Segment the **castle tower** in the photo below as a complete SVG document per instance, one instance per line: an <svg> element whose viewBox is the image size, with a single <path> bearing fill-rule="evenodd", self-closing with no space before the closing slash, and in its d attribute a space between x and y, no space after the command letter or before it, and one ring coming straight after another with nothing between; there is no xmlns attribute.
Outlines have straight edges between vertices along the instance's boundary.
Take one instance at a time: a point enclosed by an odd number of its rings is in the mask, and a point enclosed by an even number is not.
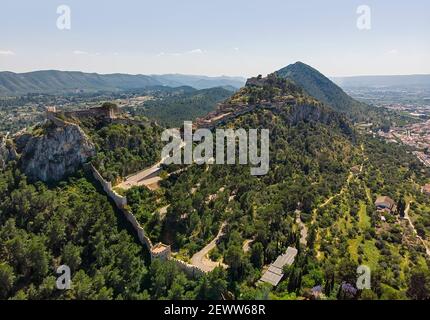
<svg viewBox="0 0 430 320"><path fill-rule="evenodd" d="M47 119L52 119L57 111L56 110L56 106L47 106L45 110L45 115Z"/></svg>

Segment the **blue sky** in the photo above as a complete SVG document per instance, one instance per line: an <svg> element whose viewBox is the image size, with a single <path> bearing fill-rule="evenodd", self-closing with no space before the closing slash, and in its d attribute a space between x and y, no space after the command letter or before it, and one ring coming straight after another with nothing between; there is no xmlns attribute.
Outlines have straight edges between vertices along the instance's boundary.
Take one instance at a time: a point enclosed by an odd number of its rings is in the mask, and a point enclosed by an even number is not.
<svg viewBox="0 0 430 320"><path fill-rule="evenodd" d="M0 71L10 71L21 72L44 69L75 70L104 73L114 72L151 74L172 73L251 76L258 74L266 74L299 60L312 65L329 76L380 74L403 74L430 73L430 0L393 1L385 0L302 0L298 1L282 0L180 0L123 0L119 1L103 0L42 0L2 0L0 6ZM367 5L371 8L372 30L359 30L355 24L359 15L355 12L360 5ZM71 30L59 30L56 25L57 17L57 7L63 4L71 7Z"/></svg>

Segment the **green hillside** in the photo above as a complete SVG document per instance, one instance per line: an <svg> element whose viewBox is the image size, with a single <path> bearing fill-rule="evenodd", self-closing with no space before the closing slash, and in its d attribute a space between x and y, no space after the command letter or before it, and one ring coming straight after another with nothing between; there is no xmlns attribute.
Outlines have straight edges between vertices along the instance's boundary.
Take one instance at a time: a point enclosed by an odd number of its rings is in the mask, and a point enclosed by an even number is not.
<svg viewBox="0 0 430 320"><path fill-rule="evenodd" d="M304 89L310 95L322 102L330 106L336 111L340 112L346 115L354 122L363 122L372 123L376 126L387 126L404 123L413 120L408 117L383 108L376 108L355 100L349 96L338 86L325 76L315 69L301 62L296 63L288 66L277 71L277 75L291 80Z"/></svg>
<svg viewBox="0 0 430 320"><path fill-rule="evenodd" d="M212 89L194 90L191 92L187 92L170 95L166 95L150 101L145 102L143 108L135 108L129 111L134 115L143 115L152 120L155 120L162 125L170 127L178 127L182 126L184 121L194 121L195 119L215 110L218 104L231 96L233 92L223 88L210 88Z"/></svg>

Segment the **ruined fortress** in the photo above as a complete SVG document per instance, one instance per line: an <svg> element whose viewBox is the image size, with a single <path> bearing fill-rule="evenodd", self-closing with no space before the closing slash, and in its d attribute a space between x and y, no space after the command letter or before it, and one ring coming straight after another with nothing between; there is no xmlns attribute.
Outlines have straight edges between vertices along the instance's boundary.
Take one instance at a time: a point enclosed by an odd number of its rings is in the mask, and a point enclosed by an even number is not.
<svg viewBox="0 0 430 320"><path fill-rule="evenodd" d="M47 120L50 120L59 126L64 126L64 124L70 124L73 119L78 120L83 120L87 118L92 118L100 120L107 123L111 123L129 125L134 125L143 126L148 125L148 121L137 120L129 118L123 113L121 111L119 107L114 104L110 103L104 103L102 106L79 110L71 111L58 111L55 106L51 107L46 107L45 112L45 116Z"/></svg>
<svg viewBox="0 0 430 320"><path fill-rule="evenodd" d="M79 119L92 117L97 118L113 120L113 119L117 119L120 112L119 108L115 104L106 103L99 107L95 107L87 109L72 111L57 111L57 108L55 106L46 108L46 118L50 120L54 121L59 118L74 118Z"/></svg>

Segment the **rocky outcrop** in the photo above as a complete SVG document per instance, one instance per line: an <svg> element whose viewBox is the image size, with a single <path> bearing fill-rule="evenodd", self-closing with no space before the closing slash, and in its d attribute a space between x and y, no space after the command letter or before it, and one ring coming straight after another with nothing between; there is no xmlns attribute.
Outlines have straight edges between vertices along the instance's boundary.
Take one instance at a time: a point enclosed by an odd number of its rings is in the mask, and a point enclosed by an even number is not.
<svg viewBox="0 0 430 320"><path fill-rule="evenodd" d="M306 104L304 105L296 105L288 109L288 118L290 123L294 125L298 124L300 122L318 122L327 125L340 128L343 133L349 136L353 136L353 131L347 119L342 115L334 111L329 108L324 106L319 106Z"/></svg>
<svg viewBox="0 0 430 320"><path fill-rule="evenodd" d="M330 107L310 96L301 88L291 81L278 76L275 74L271 74L266 77L260 76L248 79L246 86L233 95L231 98L220 104L216 110L208 114L206 117L197 119L195 127L212 129L244 114L252 112L261 109L267 109L279 114L292 125L296 125L301 122L310 123L315 122L341 129L344 134L353 137L354 133L351 124L343 114L336 112Z"/></svg>
<svg viewBox="0 0 430 320"><path fill-rule="evenodd" d="M33 134L30 138L26 138L26 142L21 155L21 168L29 178L33 180L52 181L58 181L68 175L73 174L80 165L88 161L89 158L95 154L95 147L79 126L69 123L65 123L60 126L48 120L42 127L37 129L37 134Z"/></svg>
<svg viewBox="0 0 430 320"><path fill-rule="evenodd" d="M18 159L17 158L17 154L12 142L5 137L0 137L0 169L3 169L6 165L7 162Z"/></svg>

